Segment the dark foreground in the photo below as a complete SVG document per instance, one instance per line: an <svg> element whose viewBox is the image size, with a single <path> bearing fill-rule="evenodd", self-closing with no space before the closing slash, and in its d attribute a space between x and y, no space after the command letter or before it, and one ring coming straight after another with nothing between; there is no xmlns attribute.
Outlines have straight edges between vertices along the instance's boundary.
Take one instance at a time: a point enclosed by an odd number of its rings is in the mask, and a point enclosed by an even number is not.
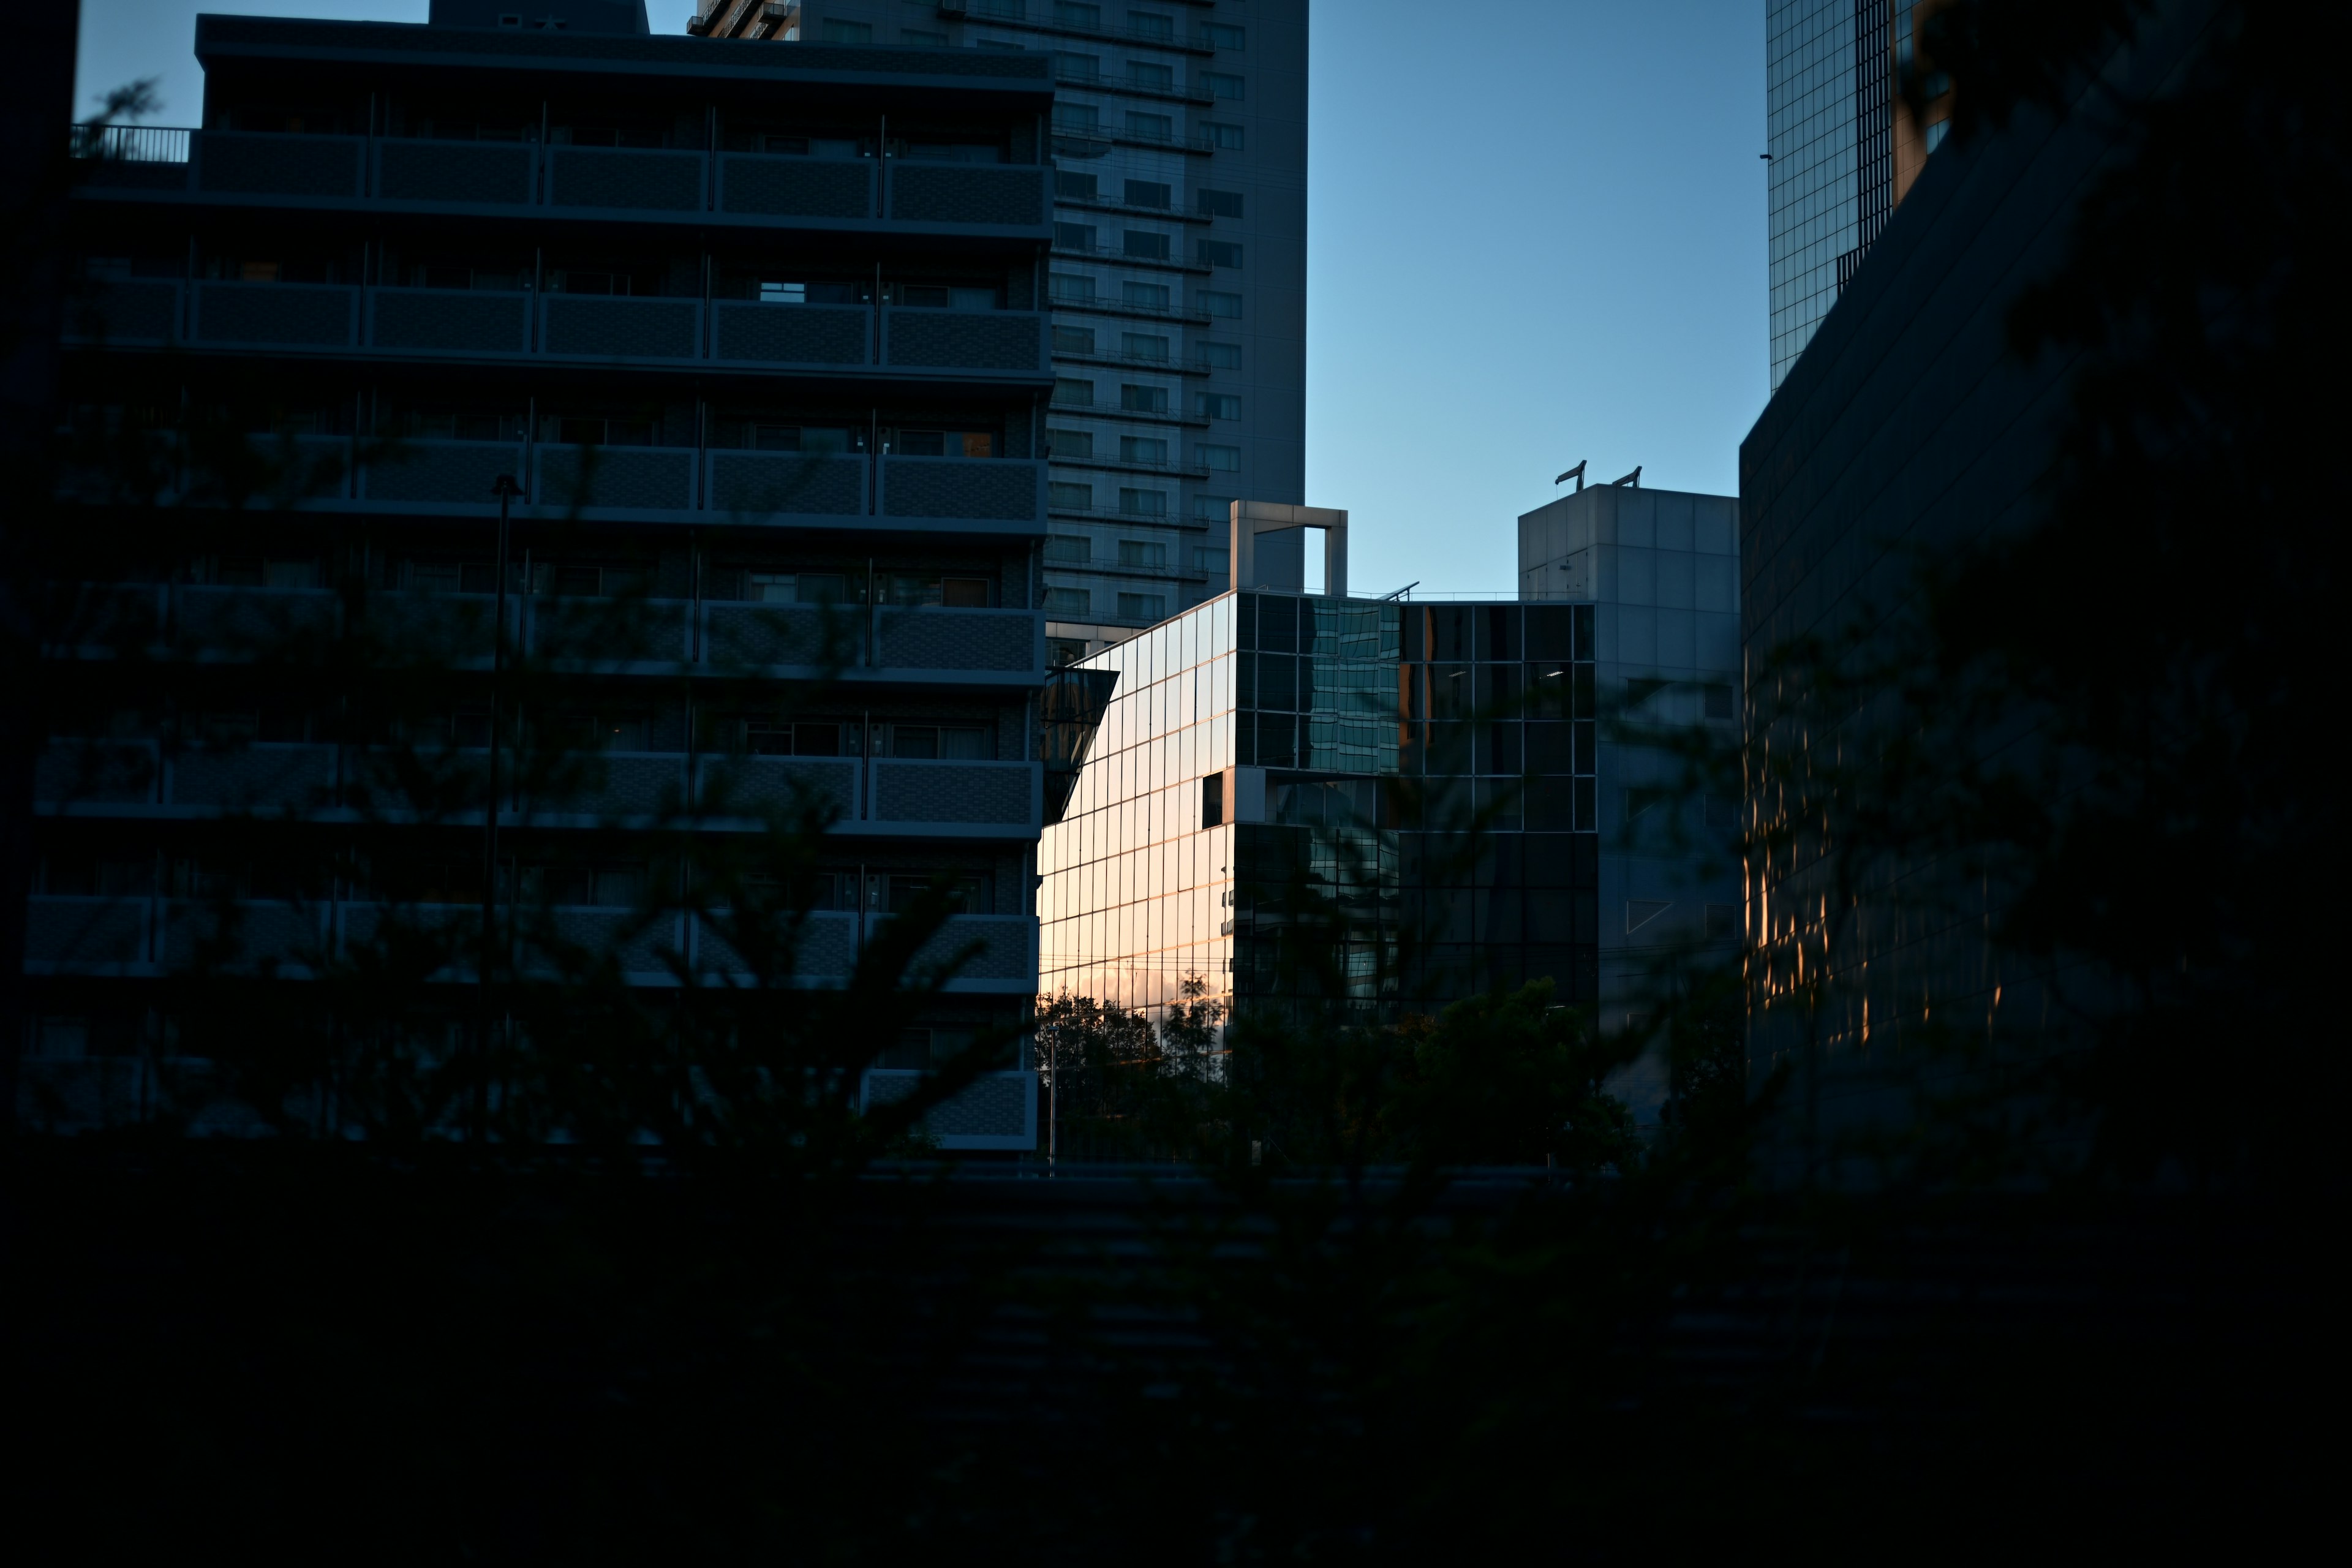
<svg viewBox="0 0 2352 1568"><path fill-rule="evenodd" d="M2181 1198L1730 1203L1709 1214L1667 1213L1628 1191L1566 1189L1523 1173L1470 1173L1438 1192L1406 1180L1212 1184L1168 1167L1044 1179L912 1170L833 1184L389 1164L331 1149L29 1147L16 1155L5 1219L15 1534L87 1561L134 1550L358 1561L884 1560L927 1549L1067 1562L1375 1561L1788 1542L1842 1556L1981 1539L2027 1549L2059 1533L2175 1542L2210 1533L2242 1546L2294 1527L2330 1490L2343 1372L2328 1226L2274 1205Z"/></svg>

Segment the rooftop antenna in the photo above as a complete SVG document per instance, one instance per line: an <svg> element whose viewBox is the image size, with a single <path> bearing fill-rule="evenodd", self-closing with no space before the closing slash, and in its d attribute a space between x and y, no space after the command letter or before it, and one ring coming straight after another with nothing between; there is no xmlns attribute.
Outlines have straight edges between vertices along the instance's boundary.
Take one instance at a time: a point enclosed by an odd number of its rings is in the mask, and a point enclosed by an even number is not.
<svg viewBox="0 0 2352 1568"><path fill-rule="evenodd" d="M1639 488L1640 478L1643 470L1641 466L1637 466L1631 473L1611 482L1612 488L1620 486L1630 486L1633 488Z"/></svg>
<svg viewBox="0 0 2352 1568"><path fill-rule="evenodd" d="M1580 493L1584 487L1584 475L1587 465L1586 460L1581 460L1574 467L1557 477L1554 482L1556 486L1573 477L1577 479L1577 489Z"/></svg>

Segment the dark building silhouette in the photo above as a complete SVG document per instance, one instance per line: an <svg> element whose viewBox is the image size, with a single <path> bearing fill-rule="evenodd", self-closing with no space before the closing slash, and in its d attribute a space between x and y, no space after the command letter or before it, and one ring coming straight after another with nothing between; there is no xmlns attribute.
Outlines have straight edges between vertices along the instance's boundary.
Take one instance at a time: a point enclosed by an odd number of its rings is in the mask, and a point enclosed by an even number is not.
<svg viewBox="0 0 2352 1568"><path fill-rule="evenodd" d="M1860 627L1851 654L1862 669L1894 651L1924 604L1919 568L2035 520L2074 364L2055 352L2028 361L2011 351L2009 310L2023 290L2054 272L2069 252L2077 205L2126 132L2117 115L2022 108L2006 129L1929 158L1741 447L1740 602L1753 750L1787 770L1750 782L1752 833L1794 832L1789 849L1750 855L1746 890L1752 978L1750 1069L1793 1068L1805 1126L1824 1138L1906 1116L1927 1072L1950 1073L1954 1060L1913 1050L1922 1038L1992 1039L1999 1026L2049 1016L2046 980L1994 941L2003 905L1997 889L1937 864L1879 865L1860 887L1841 881L1838 814L1855 808L1827 782L1886 742L1885 708L1864 691L1850 712L1787 717L1807 695L1797 684L1766 685L1777 651L1813 637L1832 647ZM2189 0L2157 8L2130 49L2117 50L2085 94L2146 98L2193 47L2213 8ZM2016 745L2016 735L1987 735L1985 744Z"/></svg>
<svg viewBox="0 0 2352 1568"><path fill-rule="evenodd" d="M838 809L800 967L806 984L838 984L876 921L938 877L955 889L949 939L982 949L884 1067L909 1071L981 1026L1019 1020L1035 988L1034 852L1044 804L1037 695L1046 678L1042 606L1052 75L1038 57L973 50L779 48L646 33L637 0L567 0L521 10L437 0L430 26L203 16L195 38L206 81L202 126L86 135L71 218L85 289L66 337L70 436L151 430L168 468L143 494L104 464L75 471L71 528L126 542L84 597L106 613L52 652L54 680L151 659L152 700L85 716L40 764L40 842L26 951L33 994L28 1087L85 1122L138 1111L175 1038L168 982L197 960L225 901L245 914L242 959L289 971L368 941L384 889L319 870L365 804L374 735L319 690L292 691L238 676L257 627L311 637L327 663L363 628L392 650L456 626L458 676L442 733L399 738L463 754L485 747L499 475L515 479L506 631L520 658L612 621L621 631L513 726L514 737L565 735L594 753L602 785L562 813L507 795L500 896L554 906L583 938L615 930L661 863L609 829L727 782L740 799L780 801L802 784ZM416 903L467 910L481 896L479 804L441 816L376 861ZM1018 1070L984 1081L940 1130L968 1147L1027 1147L1034 1117L1031 1079ZM632 940L620 963L640 984L670 984L672 961L723 972L734 959L691 917ZM182 437L224 408L275 488L245 496Z"/></svg>

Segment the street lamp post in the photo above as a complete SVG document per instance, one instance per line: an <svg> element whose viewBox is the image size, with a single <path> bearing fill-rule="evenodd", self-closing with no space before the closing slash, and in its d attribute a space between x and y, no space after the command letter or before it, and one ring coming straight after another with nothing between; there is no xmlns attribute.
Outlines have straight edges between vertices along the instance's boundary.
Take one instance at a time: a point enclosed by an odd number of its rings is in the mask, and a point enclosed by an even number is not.
<svg viewBox="0 0 2352 1568"><path fill-rule="evenodd" d="M502 679L507 639L506 607L509 552L511 500L522 492L512 474L499 474L492 482L499 504L494 567L494 618L488 731L488 795L486 802L479 994L480 1015L473 1085L473 1136L478 1142L486 1140L490 1039L494 1012L492 987L498 959L497 912L498 843L500 811L499 779Z"/></svg>

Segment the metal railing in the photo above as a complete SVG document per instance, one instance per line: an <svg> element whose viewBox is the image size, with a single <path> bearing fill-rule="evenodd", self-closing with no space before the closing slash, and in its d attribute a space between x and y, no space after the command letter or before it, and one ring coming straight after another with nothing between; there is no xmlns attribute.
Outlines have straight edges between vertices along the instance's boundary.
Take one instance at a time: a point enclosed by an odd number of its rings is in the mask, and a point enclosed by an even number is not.
<svg viewBox="0 0 2352 1568"><path fill-rule="evenodd" d="M1056 239L1051 246L1052 254L1118 265L1129 265L1208 274L1213 270L1209 263L1188 258L1179 250L1165 256L1139 255L1100 245L1081 246Z"/></svg>
<svg viewBox="0 0 2352 1568"><path fill-rule="evenodd" d="M71 153L74 158L129 163L188 163L194 128L137 125L77 124L72 129Z"/></svg>
<svg viewBox="0 0 2352 1568"><path fill-rule="evenodd" d="M1214 320L1207 310L1179 306L1156 307L1101 296L1051 293L1047 301L1049 310L1087 311L1207 326Z"/></svg>
<svg viewBox="0 0 2352 1568"><path fill-rule="evenodd" d="M1057 83L1076 88L1148 97L1156 100L1211 106L1215 100L1213 93L1205 86L1176 81L1167 88L1155 87L1075 67L1066 60L1055 60L1055 79Z"/></svg>
<svg viewBox="0 0 2352 1568"><path fill-rule="evenodd" d="M1094 349L1081 351L1055 348L1051 357L1057 363L1085 363L1133 368L1166 374L1199 375L1212 374L1215 367L1204 360L1132 354L1116 351Z"/></svg>
<svg viewBox="0 0 2352 1568"><path fill-rule="evenodd" d="M1156 28L1086 24L1057 16L1048 3L1040 16L1031 17L1026 0L941 0L940 13L950 17L961 16L968 22L1015 26L1030 31L1152 46L1194 53L1213 53L1216 47L1197 32L1189 36L1171 27L1163 32Z"/></svg>

